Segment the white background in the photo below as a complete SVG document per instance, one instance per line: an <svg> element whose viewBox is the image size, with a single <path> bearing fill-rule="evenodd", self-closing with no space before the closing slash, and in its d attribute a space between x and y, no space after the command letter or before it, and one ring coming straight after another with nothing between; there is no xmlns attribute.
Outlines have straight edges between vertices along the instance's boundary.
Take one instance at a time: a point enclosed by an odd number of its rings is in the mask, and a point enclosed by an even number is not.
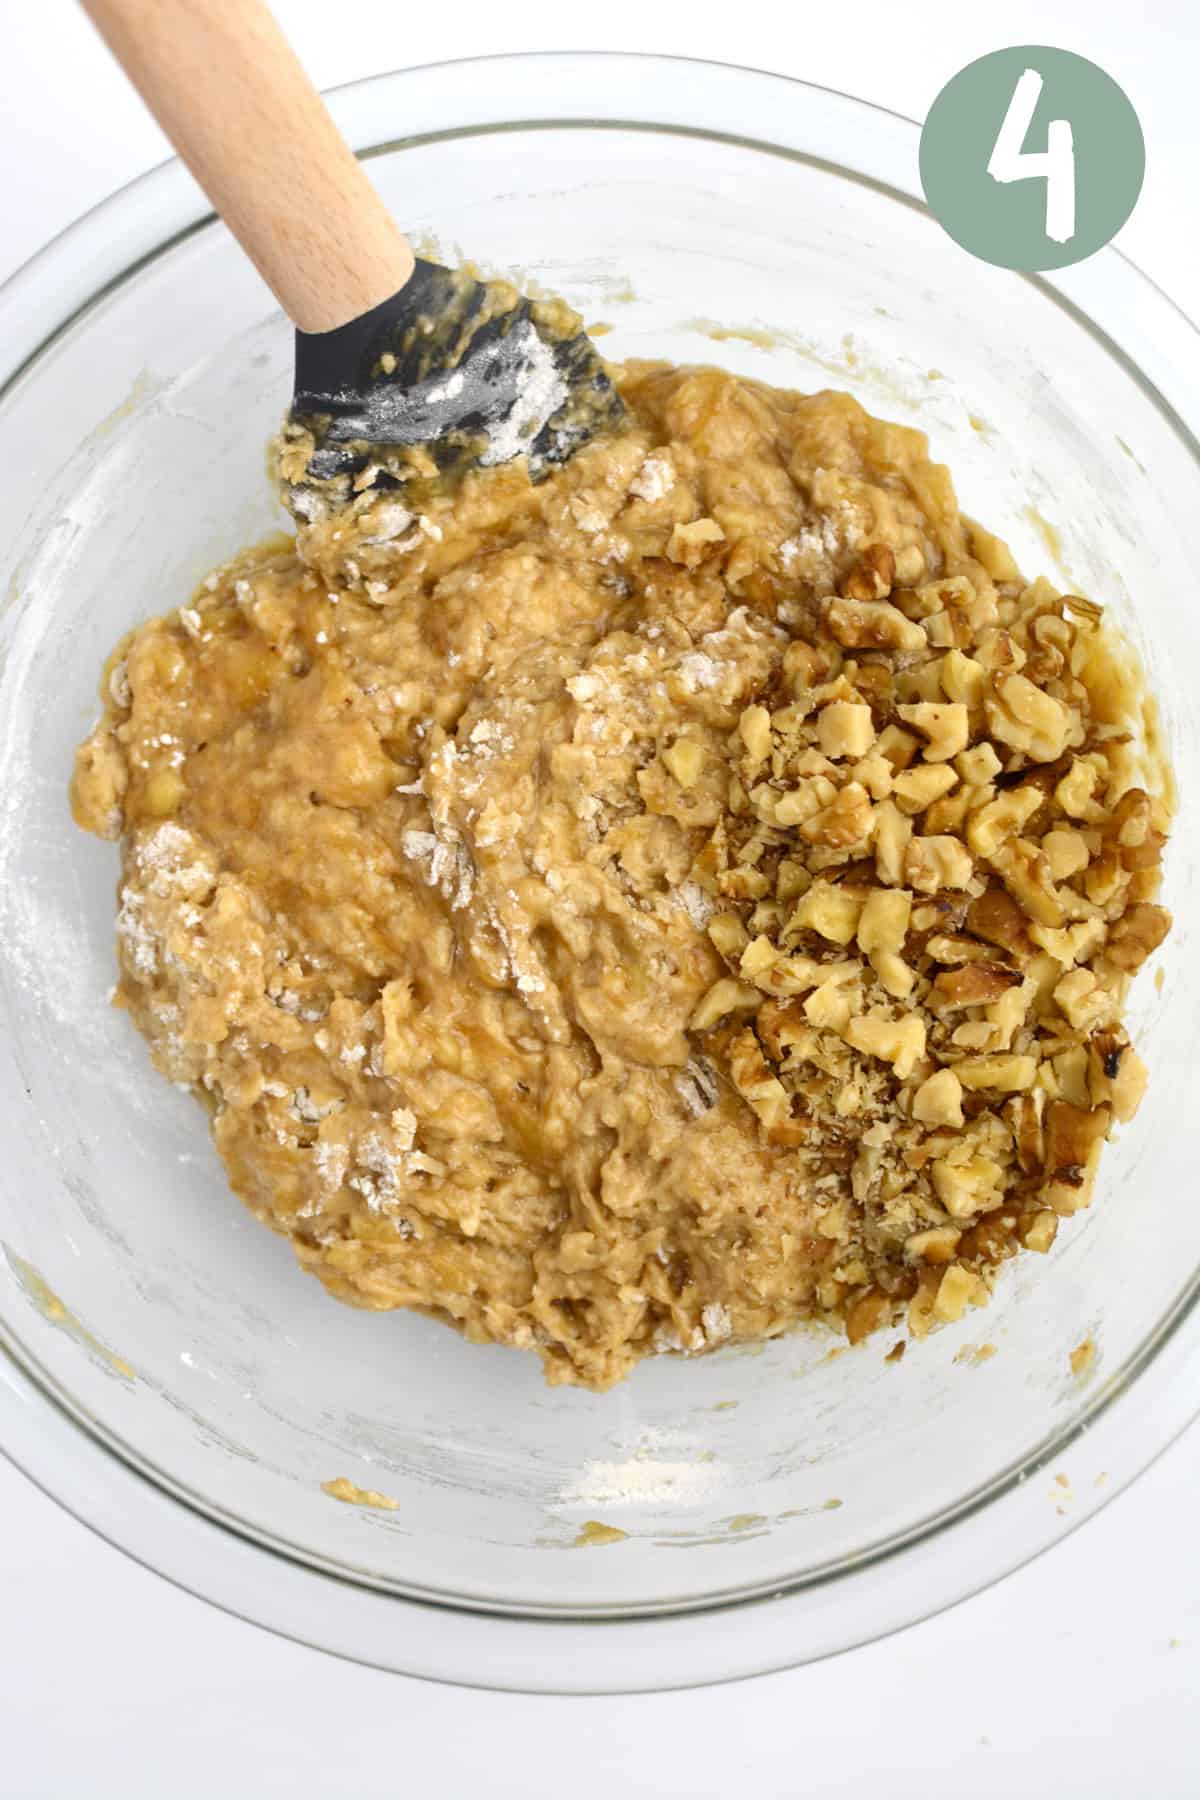
<svg viewBox="0 0 1200 1800"><path fill-rule="evenodd" d="M544 1699L459 1692L341 1664L221 1615L122 1558L58 1510L0 1458L0 1794L157 1800L287 1793L297 1796L546 1796L821 1796L1099 1799L1200 1796L1200 1607L1196 1496L1200 1488L1200 1432L1193 1430L1125 1498L1037 1563L948 1615L828 1664L717 1690L613 1700ZM971 0L854 0L854 4L684 7L671 0L612 0L582 9L536 0L413 6L399 0L277 0L277 10L320 86L401 65L504 50L596 48L675 52L755 65L830 85L921 118L941 85L971 58L1011 43L1050 42L1092 57L1120 81L1137 107L1149 145L1146 187L1119 244L1194 317L1200 316L1200 225L1193 189L1198 146L1193 89L1200 35L1192 0L1020 0L995 10ZM161 138L68 0L6 0L0 42L0 279L80 212L167 153Z"/></svg>

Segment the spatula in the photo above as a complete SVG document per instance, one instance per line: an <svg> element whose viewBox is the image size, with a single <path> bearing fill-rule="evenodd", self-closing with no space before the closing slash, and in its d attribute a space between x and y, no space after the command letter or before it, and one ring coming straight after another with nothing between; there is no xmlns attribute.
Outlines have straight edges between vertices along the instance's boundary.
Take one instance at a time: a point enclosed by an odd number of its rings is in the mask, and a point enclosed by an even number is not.
<svg viewBox="0 0 1200 1800"><path fill-rule="evenodd" d="M456 474L472 464L499 464L524 453L532 479L538 480L594 434L620 423L622 405L578 317L560 303L528 300L510 286L416 258L262 0L83 0L87 11L179 153L295 325L295 382L281 462L291 510L310 520L365 488Z"/></svg>

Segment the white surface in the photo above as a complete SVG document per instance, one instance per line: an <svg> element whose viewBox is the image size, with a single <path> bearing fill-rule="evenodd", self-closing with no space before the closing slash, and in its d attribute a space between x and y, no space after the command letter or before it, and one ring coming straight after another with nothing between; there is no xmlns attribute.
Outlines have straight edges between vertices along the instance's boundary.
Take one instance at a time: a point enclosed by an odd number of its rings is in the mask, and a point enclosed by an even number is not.
<svg viewBox="0 0 1200 1800"><path fill-rule="evenodd" d="M609 1793L889 1795L1195 1796L1200 1790L1200 1723L1190 1702L1200 1670L1193 1499L1200 1476L1200 1434L1194 1431L1122 1501L1039 1563L947 1616L829 1664L718 1691L614 1701L545 1700L457 1693L338 1664L220 1616L124 1560L67 1518L0 1461L0 1793L16 1796L192 1796L287 1791L298 1795L420 1793L456 1800L473 1789L535 1797L566 1786L581 1800ZM919 117L943 82L971 57L1010 42L1052 41L1094 57L1125 85L1139 111L1150 150L1147 186L1121 245L1194 316L1200 312L1200 261L1186 169L1195 154L1184 60L1196 40L1182 4L1048 3L1005 8L1001 33L988 31L985 9L929 0L838 9L830 27L795 6L770 41L692 9L611 4L570 26L540 0L515 9L464 4L427 14L364 0L339 9L311 0L279 0L279 13L323 86L380 68L490 50L571 47L673 50L755 64L836 86ZM74 11L56 1L11 11L0 75L0 276L86 206L164 154L161 141ZM731 1615L730 1631L754 1628Z"/></svg>

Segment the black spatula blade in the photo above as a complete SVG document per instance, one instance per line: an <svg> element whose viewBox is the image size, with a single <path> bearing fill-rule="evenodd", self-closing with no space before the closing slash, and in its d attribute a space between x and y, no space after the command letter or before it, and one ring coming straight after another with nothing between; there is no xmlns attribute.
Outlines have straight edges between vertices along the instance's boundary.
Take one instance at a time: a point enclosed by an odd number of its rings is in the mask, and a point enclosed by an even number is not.
<svg viewBox="0 0 1200 1800"><path fill-rule="evenodd" d="M284 435L286 496L297 515L310 517L348 499L363 486L389 486L528 456L531 477L538 481L591 437L620 425L624 406L577 316L561 302L530 301L510 286L419 259L405 288L371 312L330 333L296 335L295 393Z"/></svg>

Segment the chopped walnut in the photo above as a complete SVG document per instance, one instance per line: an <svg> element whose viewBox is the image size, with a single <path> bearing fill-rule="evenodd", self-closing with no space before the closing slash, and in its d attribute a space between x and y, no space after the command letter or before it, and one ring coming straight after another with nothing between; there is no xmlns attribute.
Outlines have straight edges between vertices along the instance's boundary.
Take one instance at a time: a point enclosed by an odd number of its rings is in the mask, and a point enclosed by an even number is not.
<svg viewBox="0 0 1200 1800"><path fill-rule="evenodd" d="M896 773L907 768L914 762L920 748L919 739L913 734L905 731L895 724L888 724L880 734L875 745L875 751L886 759Z"/></svg>
<svg viewBox="0 0 1200 1800"><path fill-rule="evenodd" d="M944 764L923 764L893 776L891 791L901 809L908 814L919 814L956 786L958 777L955 771Z"/></svg>
<svg viewBox="0 0 1200 1800"><path fill-rule="evenodd" d="M1058 1217L1052 1210L1042 1209L1034 1213L1029 1219L1023 1230L1022 1241L1025 1248L1040 1254L1047 1253L1055 1241L1058 1225Z"/></svg>
<svg viewBox="0 0 1200 1800"><path fill-rule="evenodd" d="M1022 984L1023 978L1020 972L1003 964L979 959L971 959L956 967L942 970L934 979L930 996L930 1005L938 1012L986 1004L1000 999L1011 988Z"/></svg>
<svg viewBox="0 0 1200 1800"><path fill-rule="evenodd" d="M870 601L883 599L891 590L896 571L896 558L891 548L881 544L874 544L868 547L847 573L839 585L839 592L848 599Z"/></svg>
<svg viewBox="0 0 1200 1800"><path fill-rule="evenodd" d="M986 1290L979 1277L957 1262L948 1268L939 1285L934 1305L934 1313L941 1321L952 1322L961 1318L967 1306L983 1304L986 1299Z"/></svg>
<svg viewBox="0 0 1200 1800"><path fill-rule="evenodd" d="M730 958L739 956L750 940L745 926L735 913L724 912L715 914L708 922L707 933L715 948L723 955Z"/></svg>
<svg viewBox="0 0 1200 1800"><path fill-rule="evenodd" d="M855 1048L891 1063L898 1078L906 1080L925 1053L926 1030L922 1021L913 1013L897 1020L871 1015L852 1018L845 1029L846 1040Z"/></svg>
<svg viewBox="0 0 1200 1800"><path fill-rule="evenodd" d="M965 889L970 883L974 872L973 858L960 840L949 836L913 837L905 851L903 868L906 882L921 893L934 894L945 888Z"/></svg>
<svg viewBox="0 0 1200 1800"><path fill-rule="evenodd" d="M947 1212L956 1219L969 1219L984 1210L1002 1175L1001 1167L988 1158L973 1157L961 1163L953 1163L946 1159L933 1161L930 1172L935 1193Z"/></svg>
<svg viewBox="0 0 1200 1800"><path fill-rule="evenodd" d="M874 815L876 868L879 880L888 884L898 886L904 882L906 852L912 836L912 823L890 799L876 806Z"/></svg>
<svg viewBox="0 0 1200 1800"><path fill-rule="evenodd" d="M887 759L875 750L855 763L851 771L852 777L863 785L873 800L879 801L888 798L891 793L895 777L892 767Z"/></svg>
<svg viewBox="0 0 1200 1800"><path fill-rule="evenodd" d="M839 699L823 707L818 717L818 743L823 754L832 759L861 758L866 755L876 736L870 708L865 705Z"/></svg>
<svg viewBox="0 0 1200 1800"><path fill-rule="evenodd" d="M851 782L837 792L830 802L800 824L800 834L811 844L831 849L844 850L867 842L873 829L874 809L866 789L856 782Z"/></svg>
<svg viewBox="0 0 1200 1800"><path fill-rule="evenodd" d="M756 769L770 756L772 747L771 716L768 710L760 705L753 705L746 708L741 715L738 728L751 769Z"/></svg>
<svg viewBox="0 0 1200 1800"><path fill-rule="evenodd" d="M732 1012L756 1009L761 997L755 988L724 977L714 983L697 1006L690 1021L690 1029L699 1032L705 1031Z"/></svg>
<svg viewBox="0 0 1200 1800"><path fill-rule="evenodd" d="M1171 926L1171 915L1162 907L1148 903L1136 903L1111 925L1105 947L1106 960L1116 968L1126 973L1136 972L1165 938Z"/></svg>
<svg viewBox="0 0 1200 1800"><path fill-rule="evenodd" d="M823 1198L818 1234L838 1247L818 1292L855 1342L906 1311L917 1337L986 1300L990 1270L1018 1250L1048 1251L1061 1219L1089 1203L1104 1136L1136 1111L1147 1076L1118 1021L1130 979L1170 929L1156 896L1168 813L1125 749L1133 733L1116 730L1122 678L1104 674L1104 620L1038 582L1024 590L1008 564L998 587L949 573L918 588L872 544L843 572L835 595L796 604L805 629L779 652L779 675L737 712L726 815L697 863L696 879L721 902L706 931L730 971L702 997L695 1017L712 1019L709 1053L757 1117L765 1142L794 1156ZM707 794L712 771L698 764L694 791Z"/></svg>
<svg viewBox="0 0 1200 1800"><path fill-rule="evenodd" d="M817 932L832 942L845 945L854 940L865 901L851 890L837 887L823 881L816 881L801 898L791 917L788 927L789 932L805 929Z"/></svg>
<svg viewBox="0 0 1200 1800"><path fill-rule="evenodd" d="M808 1023L817 1029L841 1033L846 1030L855 1012L857 1001L856 994L842 982L830 979L820 983L803 1003L803 1012Z"/></svg>
<svg viewBox="0 0 1200 1800"><path fill-rule="evenodd" d="M1123 795L1114 808L1104 834L1123 850L1139 847L1145 843L1152 828L1152 809L1149 797L1143 789L1132 788Z"/></svg>
<svg viewBox="0 0 1200 1800"><path fill-rule="evenodd" d="M1081 832L1075 829L1059 827L1048 832L1041 838L1041 848L1045 856L1051 878L1056 883L1067 881L1087 867L1090 857L1087 841Z"/></svg>
<svg viewBox="0 0 1200 1800"><path fill-rule="evenodd" d="M964 1059L955 1065L956 1074L962 1086L972 1090L987 1089L1007 1093L1020 1092L1032 1088L1037 1074L1038 1062L1033 1056L1004 1053L993 1053Z"/></svg>
<svg viewBox="0 0 1200 1800"><path fill-rule="evenodd" d="M898 954L903 950L911 916L912 895L904 890L875 889L867 897L860 913L857 928L857 941L861 950L868 954L881 951Z"/></svg>
<svg viewBox="0 0 1200 1800"><path fill-rule="evenodd" d="M781 959L781 953L765 935L760 934L748 943L741 954L739 964L740 973L749 981L754 981L770 972Z"/></svg>
<svg viewBox="0 0 1200 1800"><path fill-rule="evenodd" d="M942 690L948 700L961 703L967 708L976 709L981 706L985 690L986 674L984 667L955 648L948 651L941 661L939 675Z"/></svg>
<svg viewBox="0 0 1200 1800"><path fill-rule="evenodd" d="M773 1075L753 1031L743 1030L733 1039L729 1052L730 1077L734 1086L748 1103L771 1135L787 1120L790 1112L790 1098L781 1081Z"/></svg>
<svg viewBox="0 0 1200 1800"><path fill-rule="evenodd" d="M667 555L670 560L689 568L694 568L701 562L714 546L724 541L725 534L717 521L711 518L701 518L689 524L678 524L674 526L667 547Z"/></svg>
<svg viewBox="0 0 1200 1800"><path fill-rule="evenodd" d="M899 716L925 738L924 758L929 762L946 762L967 748L969 733L969 717L967 705L958 702L950 703L921 702L913 705L902 705L898 708Z"/></svg>
<svg viewBox="0 0 1200 1800"><path fill-rule="evenodd" d="M1092 970L1085 968L1072 969L1058 981L1053 990L1054 1000L1070 1024L1077 1030L1089 1030L1108 1018L1112 1009L1112 996L1098 982Z"/></svg>
<svg viewBox="0 0 1200 1800"><path fill-rule="evenodd" d="M955 758L955 766L963 782L969 787L983 788L991 784L1003 766L991 743L983 742L968 750L961 751Z"/></svg>
<svg viewBox="0 0 1200 1800"><path fill-rule="evenodd" d="M906 1239L904 1248L906 1256L929 1263L945 1264L951 1261L963 1236L958 1228L944 1226L931 1228L913 1235Z"/></svg>
<svg viewBox="0 0 1200 1800"><path fill-rule="evenodd" d="M681 738L663 752L662 759L665 766L682 788L690 788L698 781L707 760L703 745L693 739Z"/></svg>
<svg viewBox="0 0 1200 1800"><path fill-rule="evenodd" d="M964 1123L962 1104L962 1084L953 1069L943 1068L926 1079L913 1096L913 1117L925 1124L961 1131Z"/></svg>
<svg viewBox="0 0 1200 1800"><path fill-rule="evenodd" d="M934 932L925 941L925 952L933 963L949 967L957 967L965 963L993 960L988 946L967 935L950 932Z"/></svg>
<svg viewBox="0 0 1200 1800"><path fill-rule="evenodd" d="M828 603L825 612L825 622L835 640L845 648L907 652L927 648L927 639L920 626L909 620L893 605L884 601L848 599L838 599Z"/></svg>
<svg viewBox="0 0 1200 1800"><path fill-rule="evenodd" d="M880 949L871 952L869 960L878 981L888 994L897 999L904 999L911 993L916 983L916 973L898 953Z"/></svg>
<svg viewBox="0 0 1200 1800"><path fill-rule="evenodd" d="M971 815L967 827L967 840L975 855L985 858L992 858L1001 845L1020 833L1027 822L1043 806L1044 796L1034 786L1023 786L1011 789L976 809Z"/></svg>
<svg viewBox="0 0 1200 1800"><path fill-rule="evenodd" d="M1026 661L1026 653L1007 630L993 628L982 632L975 647L974 654L976 660L991 674L1023 669Z"/></svg>
<svg viewBox="0 0 1200 1800"><path fill-rule="evenodd" d="M1072 737L1072 717L1064 705L1020 673L995 674L984 700L984 708L990 730L995 738L1040 762L1052 762L1062 755Z"/></svg>
<svg viewBox="0 0 1200 1800"><path fill-rule="evenodd" d="M1104 816L1094 797L1100 778L1100 773L1095 763L1090 760L1077 757L1055 787L1054 796L1067 818L1093 823Z"/></svg>
<svg viewBox="0 0 1200 1800"><path fill-rule="evenodd" d="M971 902L966 921L968 930L977 937L1007 951L1019 961L1033 955L1034 949L1025 916L1014 900L1002 889L990 888Z"/></svg>
<svg viewBox="0 0 1200 1800"><path fill-rule="evenodd" d="M1145 1064L1120 1031L1101 1031L1094 1035L1090 1044L1089 1071L1089 1098L1093 1106L1108 1105L1118 1122L1125 1123L1133 1118L1146 1091L1148 1072Z"/></svg>
<svg viewBox="0 0 1200 1800"><path fill-rule="evenodd" d="M1022 907L1029 918L1037 923L1057 928L1065 922L1066 915L1062 901L1050 876L1048 861L1038 845L1023 839L1015 838L1007 841L990 853L988 859L1008 890Z"/></svg>
<svg viewBox="0 0 1200 1800"><path fill-rule="evenodd" d="M1087 960L1104 943L1107 928L1102 918L1092 917L1080 921L1074 925L1055 929L1035 923L1030 928L1030 936L1034 943L1066 967Z"/></svg>
<svg viewBox="0 0 1200 1800"><path fill-rule="evenodd" d="M887 1323L892 1311L892 1303L888 1294L878 1289L871 1288L847 1307L845 1318L847 1338L851 1345L858 1343Z"/></svg>
<svg viewBox="0 0 1200 1800"><path fill-rule="evenodd" d="M1047 1105L1044 1132L1046 1182L1042 1193L1051 1210L1060 1215L1069 1215L1088 1206L1101 1149L1111 1121L1108 1107L1087 1109L1056 1099Z"/></svg>

